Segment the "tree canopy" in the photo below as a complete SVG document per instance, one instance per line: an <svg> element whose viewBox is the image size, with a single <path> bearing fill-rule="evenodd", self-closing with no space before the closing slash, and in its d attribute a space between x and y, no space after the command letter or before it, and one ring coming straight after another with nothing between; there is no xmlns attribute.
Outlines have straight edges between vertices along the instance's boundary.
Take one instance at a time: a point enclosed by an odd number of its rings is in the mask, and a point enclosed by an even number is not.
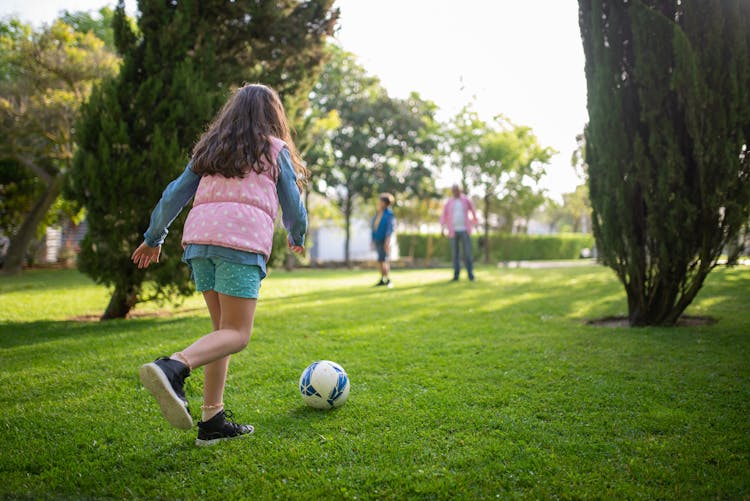
<svg viewBox="0 0 750 501"><path fill-rule="evenodd" d="M420 195L435 192L431 170L438 142L438 126L433 117L437 107L414 92L405 100L389 96L376 77L369 75L352 54L334 45L329 45L331 57L311 95L312 113L317 116L326 117L335 114L338 124L325 135L325 141L307 154L313 173L313 186L329 197L341 210L344 216L346 236L345 247L345 260L349 262L350 223L356 201L366 200L381 191Z"/></svg>
<svg viewBox="0 0 750 501"><path fill-rule="evenodd" d="M489 246L489 233L492 227L491 220L493 216L499 216L501 229L511 232L518 217L528 221L532 214L546 199L538 184L545 171L545 167L556 151L542 146L531 128L515 124L506 117L499 115L491 123L481 119L471 105L466 105L451 121L447 132L449 140L447 146L451 165L459 172L464 191L468 193L475 192L481 199L481 209L485 236L484 243L485 261L489 261L491 250Z"/></svg>
<svg viewBox="0 0 750 501"><path fill-rule="evenodd" d="M39 226L57 199L70 168L75 150L75 126L81 104L87 99L93 85L101 79L113 75L118 68L118 59L93 32L78 32L61 20L56 20L52 25L36 30L16 19L0 23L0 158L5 166L0 193L7 208L3 210L3 229L11 233L11 244L3 270L8 273L19 272L26 251Z"/></svg>
<svg viewBox="0 0 750 501"><path fill-rule="evenodd" d="M750 210L750 7L747 1L661 0L633 0L629 2L579 0L580 24L585 54L590 122L586 132L586 158L593 215L593 228L600 256L617 274L627 291L630 325L673 325L695 297L711 269L715 266L726 244L736 238Z"/></svg>
<svg viewBox="0 0 750 501"><path fill-rule="evenodd" d="M98 89L84 109L80 137L80 147L68 193L87 209L89 229L79 259L80 268L97 281L115 287L103 319L123 317L139 300L192 293L188 269L180 265L182 217L173 223L172 234L163 248L163 263L140 271L129 262L130 253L139 244L149 223L149 214L165 186L185 168L191 146L227 96L229 89L246 81L262 81L279 91L292 118L302 116L310 88L324 59L325 38L332 33L337 14L329 0L263 2L207 0L172 2L140 0L137 32L128 24L121 1L113 19L115 41L124 61L120 75ZM156 291L151 295L141 295L143 280L152 280Z"/></svg>

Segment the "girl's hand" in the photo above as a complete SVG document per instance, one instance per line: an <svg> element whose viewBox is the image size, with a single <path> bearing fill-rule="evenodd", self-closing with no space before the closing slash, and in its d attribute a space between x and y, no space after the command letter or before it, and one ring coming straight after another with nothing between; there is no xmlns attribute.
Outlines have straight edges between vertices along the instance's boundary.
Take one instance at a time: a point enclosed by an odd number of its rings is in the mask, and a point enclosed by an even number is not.
<svg viewBox="0 0 750 501"><path fill-rule="evenodd" d="M291 250L295 253L302 255L303 255L305 251L304 246L298 246L294 245L289 242L288 245Z"/></svg>
<svg viewBox="0 0 750 501"><path fill-rule="evenodd" d="M133 253L131 257L132 261L137 265L139 269L147 268L152 262L158 263L161 249L161 246L153 247L148 246L144 241Z"/></svg>

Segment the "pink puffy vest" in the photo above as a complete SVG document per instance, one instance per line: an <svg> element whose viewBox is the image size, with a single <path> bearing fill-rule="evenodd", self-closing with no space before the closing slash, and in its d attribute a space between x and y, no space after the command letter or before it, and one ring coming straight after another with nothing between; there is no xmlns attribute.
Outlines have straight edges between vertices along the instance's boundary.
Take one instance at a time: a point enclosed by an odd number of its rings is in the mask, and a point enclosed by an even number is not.
<svg viewBox="0 0 750 501"><path fill-rule="evenodd" d="M261 174L251 171L242 178L226 178L220 175L202 176L194 200L193 206L187 217L183 231L182 243L184 247L190 244L206 244L220 246L264 255L266 259L270 256L273 238L274 224L279 206L276 184L279 169L275 162L279 152L287 145L279 138L271 138L270 156L275 161L271 166L265 157L261 161L265 171Z"/></svg>

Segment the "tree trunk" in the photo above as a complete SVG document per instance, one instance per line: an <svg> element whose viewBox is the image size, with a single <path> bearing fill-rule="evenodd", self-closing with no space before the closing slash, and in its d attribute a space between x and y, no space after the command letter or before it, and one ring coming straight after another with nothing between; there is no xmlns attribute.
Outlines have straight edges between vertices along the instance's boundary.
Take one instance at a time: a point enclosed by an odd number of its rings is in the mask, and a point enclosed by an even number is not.
<svg viewBox="0 0 750 501"><path fill-rule="evenodd" d="M571 231L574 233L578 233L580 229L581 225L581 218L580 216L578 217L574 217L573 220Z"/></svg>
<svg viewBox="0 0 750 501"><path fill-rule="evenodd" d="M293 253L289 251L287 251L287 252L284 259L284 267L285 271L293 271L295 267L296 263L296 259Z"/></svg>
<svg viewBox="0 0 750 501"><path fill-rule="evenodd" d="M484 207L483 211L484 223L484 263L489 265L490 261L490 251L489 228L490 197L487 193L484 198Z"/></svg>
<svg viewBox="0 0 750 501"><path fill-rule="evenodd" d="M727 246L727 266L730 267L736 266L739 262L739 258L746 250L745 248L747 239L750 232L750 223L744 225L738 236L735 238L730 240Z"/></svg>
<svg viewBox="0 0 750 501"><path fill-rule="evenodd" d="M350 255L350 244L351 222L352 206L351 208L352 201L351 197L347 195L345 202L344 208L345 228L345 235L344 252L345 264L348 268L351 266Z"/></svg>
<svg viewBox="0 0 750 501"><path fill-rule="evenodd" d="M466 167L462 167L461 170L461 177L460 184L462 188L464 194L469 194L468 174L466 170Z"/></svg>
<svg viewBox="0 0 750 501"><path fill-rule="evenodd" d="M664 279L648 293L647 288L631 280L626 287L628 303L628 320L631 327L641 327L655 325L669 327L674 326L698 293L712 268L703 264L695 273L692 284L684 290L678 281Z"/></svg>
<svg viewBox="0 0 750 501"><path fill-rule="evenodd" d="M64 174L59 174L50 181L50 182L42 196L36 202L19 229L16 233L11 241L3 268L3 274L16 275L21 273L24 258L31 242L35 236L39 225L60 193L64 179Z"/></svg>
<svg viewBox="0 0 750 501"><path fill-rule="evenodd" d="M100 318L102 321L114 319L123 319L135 305L137 303L140 287L132 285L128 286L122 286L118 285L113 292L109 303L105 311Z"/></svg>
<svg viewBox="0 0 750 501"><path fill-rule="evenodd" d="M592 212L580 225L591 224L601 260L615 270L626 289L628 302L628 322L633 326L673 326L699 291L725 245L741 223L747 222L750 194L748 155L738 155L738 145L749 145L750 114L724 112L750 108L750 94L734 92L739 88L748 89L750 42L750 3L738 2L690 2L579 0L579 18L586 63L589 121L585 133L588 182Z"/></svg>

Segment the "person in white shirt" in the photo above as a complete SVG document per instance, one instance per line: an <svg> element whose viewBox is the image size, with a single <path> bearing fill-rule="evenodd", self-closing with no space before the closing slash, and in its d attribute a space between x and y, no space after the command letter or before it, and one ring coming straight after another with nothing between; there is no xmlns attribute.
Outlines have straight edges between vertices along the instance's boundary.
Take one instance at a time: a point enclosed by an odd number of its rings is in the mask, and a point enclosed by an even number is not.
<svg viewBox="0 0 750 501"><path fill-rule="evenodd" d="M462 194L461 188L457 185L452 185L452 196L445 205L441 219L442 232L450 237L453 261L454 275L453 280L458 281L460 273L460 253L462 253L469 280L474 280L471 240L470 236L477 223L477 218L475 208L471 199Z"/></svg>

